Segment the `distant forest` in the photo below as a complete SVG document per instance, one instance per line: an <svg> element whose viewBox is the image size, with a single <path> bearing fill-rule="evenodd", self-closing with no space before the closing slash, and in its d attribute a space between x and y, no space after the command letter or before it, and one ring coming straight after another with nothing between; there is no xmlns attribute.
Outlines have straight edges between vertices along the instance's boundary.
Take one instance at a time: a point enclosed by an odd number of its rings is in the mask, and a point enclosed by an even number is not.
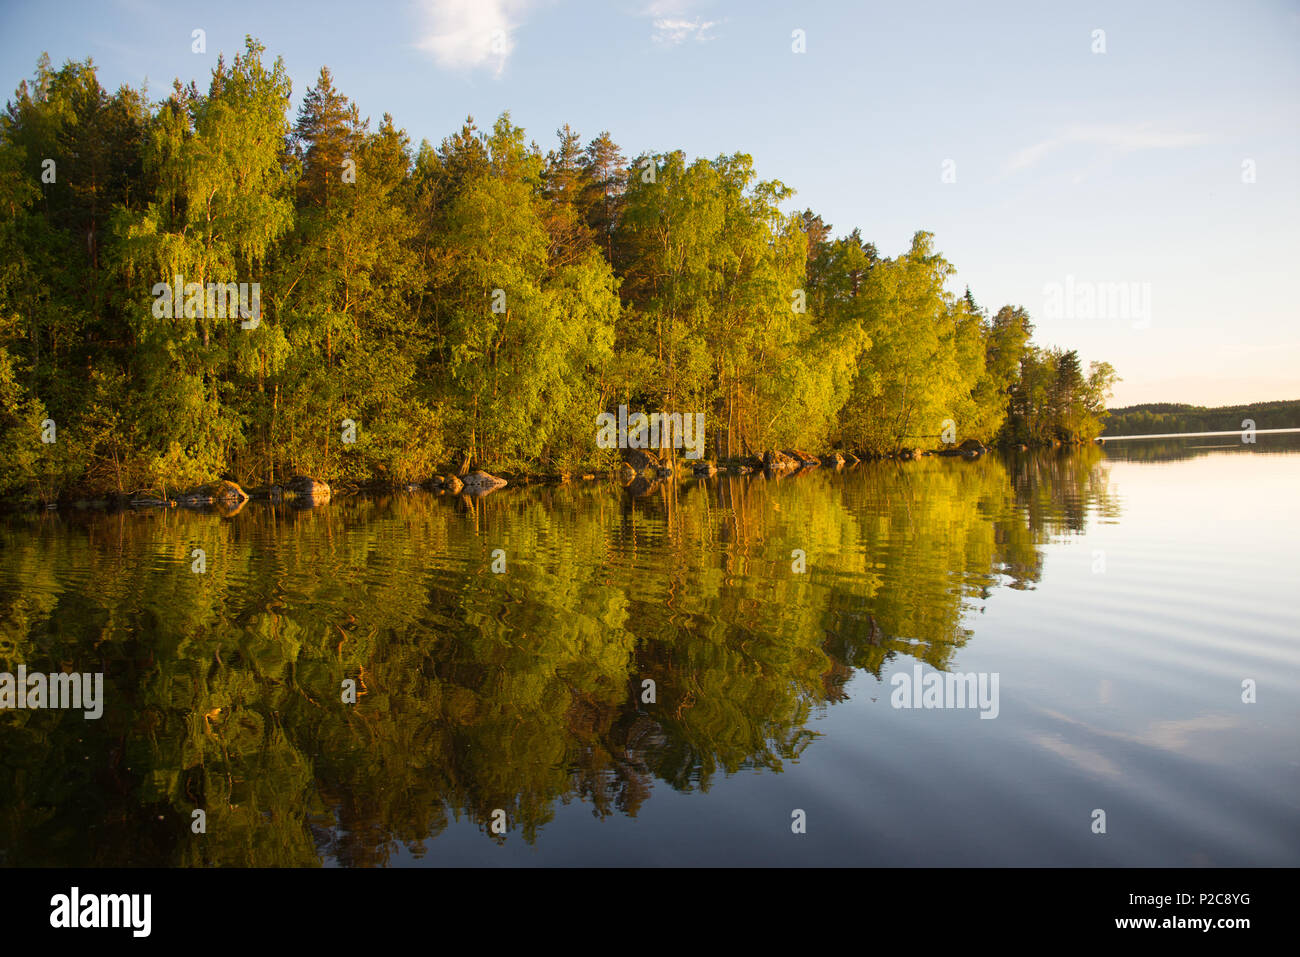
<svg viewBox="0 0 1300 957"><path fill-rule="evenodd" d="M1300 399L1210 408L1186 404L1168 403L1150 403L1109 410L1104 430L1107 435L1142 435L1174 433L1242 430L1244 421L1249 420L1255 429L1300 428Z"/></svg>
<svg viewBox="0 0 1300 957"><path fill-rule="evenodd" d="M840 237L812 210L782 211L793 190L778 181L760 181L746 153L692 160L680 151L644 153L628 161L607 132L584 144L567 125L545 152L504 114L485 132L468 121L439 145L413 144L387 113L373 129L323 69L292 117L286 68L251 37L232 63L219 59L206 90L179 82L159 101L129 87L105 91L89 59L54 69L44 55L0 116L0 498L50 500L77 493L183 487L225 474L244 484L276 483L297 472L332 482L420 481L456 462L492 469L547 472L616 466L618 452L596 446L596 416L625 404L634 411L706 415L706 458L749 457L766 449L849 450L867 454L972 439L1021 443L1086 440L1098 434L1115 373L1106 362L1083 368L1074 350L1036 346L1026 310L1009 304L992 313L945 288L954 271L922 230L897 257L884 256L855 229Z"/></svg>

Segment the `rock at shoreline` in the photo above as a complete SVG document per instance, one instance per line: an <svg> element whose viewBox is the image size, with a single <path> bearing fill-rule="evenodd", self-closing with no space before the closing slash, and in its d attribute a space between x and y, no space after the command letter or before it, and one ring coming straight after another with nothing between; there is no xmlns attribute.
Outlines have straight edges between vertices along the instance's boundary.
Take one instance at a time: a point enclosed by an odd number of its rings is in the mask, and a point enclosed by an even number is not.
<svg viewBox="0 0 1300 957"><path fill-rule="evenodd" d="M481 470L476 470L463 477L463 486L465 490L475 493L485 493L507 485L507 481L503 479Z"/></svg>
<svg viewBox="0 0 1300 957"><path fill-rule="evenodd" d="M216 504L230 508L240 505L248 500L249 496L237 483L227 480L222 480L195 487L183 493L178 497L181 504L188 506L200 506Z"/></svg>
<svg viewBox="0 0 1300 957"><path fill-rule="evenodd" d="M697 475L711 476L717 473L717 469L713 462L704 461L706 462L698 462L692 465L692 472Z"/></svg>
<svg viewBox="0 0 1300 957"><path fill-rule="evenodd" d="M460 478L453 474L449 474L442 477L442 485L447 491L453 494L459 493L463 489L463 484Z"/></svg>
<svg viewBox="0 0 1300 957"><path fill-rule="evenodd" d="M988 449L977 439L973 438L969 438L958 445L958 451L963 455L970 458L977 457L986 453Z"/></svg>
<svg viewBox="0 0 1300 957"><path fill-rule="evenodd" d="M228 480L222 480L215 484L212 491L214 503L233 507L247 501L249 497L245 491L235 482Z"/></svg>
<svg viewBox="0 0 1300 957"><path fill-rule="evenodd" d="M624 462L619 469L618 476L621 481L625 484L632 482L637 478L638 474L636 470L629 464Z"/></svg>
<svg viewBox="0 0 1300 957"><path fill-rule="evenodd" d="M840 467L845 464L845 458L840 452L835 451L823 456L820 461L823 466Z"/></svg>
<svg viewBox="0 0 1300 957"><path fill-rule="evenodd" d="M781 451L769 450L763 454L762 464L764 469L771 472L777 472L791 470L797 467L795 460Z"/></svg>
<svg viewBox="0 0 1300 957"><path fill-rule="evenodd" d="M149 492L143 493L135 495L129 500L129 504L134 507L176 507L177 501L152 494Z"/></svg>
<svg viewBox="0 0 1300 957"><path fill-rule="evenodd" d="M299 475L291 478L285 487L286 491L293 493L299 500L312 505L324 504L330 501L332 495L330 486L325 482L306 476Z"/></svg>
<svg viewBox="0 0 1300 957"><path fill-rule="evenodd" d="M622 452L625 463L638 473L649 470L657 473L664 465L663 461L652 451L645 449L624 449Z"/></svg>
<svg viewBox="0 0 1300 957"><path fill-rule="evenodd" d="M820 465L820 460L816 457L800 449L790 449L784 453L795 461L799 467L814 467Z"/></svg>

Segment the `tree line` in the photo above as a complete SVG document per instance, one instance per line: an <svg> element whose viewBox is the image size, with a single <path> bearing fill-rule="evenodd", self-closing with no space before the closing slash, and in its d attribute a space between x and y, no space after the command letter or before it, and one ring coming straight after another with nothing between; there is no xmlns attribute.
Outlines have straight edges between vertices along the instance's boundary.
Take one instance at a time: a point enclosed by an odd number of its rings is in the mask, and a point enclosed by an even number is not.
<svg viewBox="0 0 1300 957"><path fill-rule="evenodd" d="M991 316L970 296L945 291L953 270L923 231L896 257L883 256L855 230L841 238L813 211L782 212L793 191L779 181L759 179L746 153L691 160L680 150L626 158L607 131L586 143L567 124L545 152L504 114L486 131L470 120L438 145L414 145L387 113L373 129L323 69L293 117L286 68L251 37L231 63L219 60L206 91L179 82L158 102L132 87L104 90L89 59L54 70L44 55L0 118L0 496L54 498L76 491L177 487L228 474L245 483L273 483L299 472L338 482L419 481L457 461L506 470L552 471L605 467L617 460L595 443L597 413L616 409L707 414L706 457L735 458L770 448L846 449L869 454L968 438L1019 443L1085 440L1099 433L1114 372L1106 362L1082 370L1076 352L1036 346L1026 310L1006 305ZM253 319L214 315L201 290L255 282L260 308ZM186 303L160 310L159 291L181 282Z"/></svg>
<svg viewBox="0 0 1300 957"><path fill-rule="evenodd" d="M1266 402L1212 408L1178 403L1151 403L1111 410L1104 431L1110 435L1150 435L1252 429L1300 428L1300 400Z"/></svg>

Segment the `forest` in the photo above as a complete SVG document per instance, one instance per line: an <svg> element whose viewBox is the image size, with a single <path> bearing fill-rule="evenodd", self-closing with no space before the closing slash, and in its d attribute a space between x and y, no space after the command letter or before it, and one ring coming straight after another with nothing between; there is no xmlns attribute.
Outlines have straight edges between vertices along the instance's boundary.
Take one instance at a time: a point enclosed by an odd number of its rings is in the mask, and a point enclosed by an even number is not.
<svg viewBox="0 0 1300 957"><path fill-rule="evenodd" d="M1300 400L1266 402L1210 408L1192 405L1172 403L1145 404L1111 410L1105 425L1107 435L1148 435L1252 429L1300 428ZM1248 421L1254 426L1244 426Z"/></svg>
<svg viewBox="0 0 1300 957"><path fill-rule="evenodd" d="M607 131L586 142L566 125L545 151L504 113L485 131L471 119L439 144L414 144L388 113L373 127L323 69L294 112L286 66L251 37L232 61L219 60L206 90L177 81L161 101L128 86L106 91L89 59L54 69L45 55L0 116L0 499L54 502L74 496L185 486L224 476L251 486L301 473L344 484L420 482L461 462L488 469L544 474L616 466L619 452L596 444L596 417L624 405L650 413L705 414L705 457L731 461L770 449L851 450L865 456L968 439L1024 445L1087 441L1100 433L1115 371L1104 361L1083 369L1076 351L1034 344L1032 319L1019 305L986 312L971 295L947 291L954 270L924 230L897 256L884 256L855 229L839 237L813 210L789 211L793 190L778 180L761 180L746 153L692 159L680 150L625 157ZM253 310L212 309L212 293L254 290ZM159 292L181 283L185 301L160 309Z"/></svg>

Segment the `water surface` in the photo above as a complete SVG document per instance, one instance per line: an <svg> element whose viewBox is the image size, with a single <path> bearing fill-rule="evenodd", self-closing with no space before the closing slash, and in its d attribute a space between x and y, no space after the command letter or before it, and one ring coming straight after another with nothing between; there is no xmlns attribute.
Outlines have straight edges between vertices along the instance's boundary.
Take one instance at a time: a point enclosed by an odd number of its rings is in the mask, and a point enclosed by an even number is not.
<svg viewBox="0 0 1300 957"><path fill-rule="evenodd" d="M345 498L313 511L253 502L233 516L186 510L18 515L0 521L0 669L104 671L107 701L97 722L71 711L0 711L0 864L203 865L812 864L863 865L1300 865L1300 617L1297 613L1300 439L1262 435L1254 446L1204 449L1205 440L1131 442L1070 452L875 463L784 477L690 478L633 494L610 482L504 489L478 500L424 493ZM971 708L893 708L893 675L932 671L999 675L997 718ZM196 808L207 813L207 833L191 833ZM346 680L356 682L357 703L342 702ZM796 809L806 816L806 834L791 832ZM206 571L193 572L194 548L206 553ZM1095 810L1106 812L1106 833L1094 833Z"/></svg>

